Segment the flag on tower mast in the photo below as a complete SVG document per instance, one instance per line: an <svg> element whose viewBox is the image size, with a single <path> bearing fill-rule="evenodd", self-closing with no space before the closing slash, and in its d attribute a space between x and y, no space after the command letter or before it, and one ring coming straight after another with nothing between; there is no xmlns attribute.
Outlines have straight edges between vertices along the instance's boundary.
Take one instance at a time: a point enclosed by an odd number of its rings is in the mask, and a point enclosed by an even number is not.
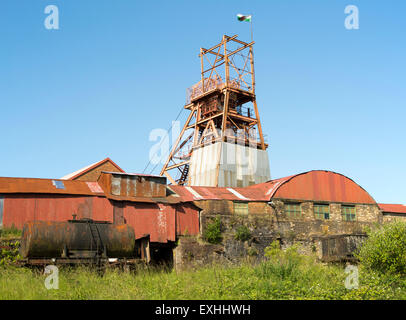
<svg viewBox="0 0 406 320"><path fill-rule="evenodd" d="M247 15L237 14L237 19L240 21L244 21L251 22L251 17L252 17L251 15Z"/></svg>
<svg viewBox="0 0 406 320"><path fill-rule="evenodd" d="M251 36L251 41L253 41L253 37L252 24L252 15L247 15L237 14L237 19L242 22L243 21L250 22Z"/></svg>

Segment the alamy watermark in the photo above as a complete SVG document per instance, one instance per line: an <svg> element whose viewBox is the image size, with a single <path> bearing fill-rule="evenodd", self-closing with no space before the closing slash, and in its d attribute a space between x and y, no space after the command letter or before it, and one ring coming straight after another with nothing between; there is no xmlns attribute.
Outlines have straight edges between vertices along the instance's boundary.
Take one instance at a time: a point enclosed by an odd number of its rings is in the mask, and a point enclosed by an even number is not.
<svg viewBox="0 0 406 320"><path fill-rule="evenodd" d="M347 30L358 30L359 28L359 10L357 6L353 5L349 5L345 7L344 13L347 14L346 19L345 17L344 25Z"/></svg>
<svg viewBox="0 0 406 320"><path fill-rule="evenodd" d="M57 6L55 5L49 5L45 7L44 12L46 14L48 14L49 15L45 18L44 23L45 28L49 30L58 30L59 28L59 10Z"/></svg>
<svg viewBox="0 0 406 320"><path fill-rule="evenodd" d="M345 273L348 274L344 282L345 288L350 290L354 289L358 289L359 285L359 276L358 267L353 265L347 265L345 269Z"/></svg>
<svg viewBox="0 0 406 320"><path fill-rule="evenodd" d="M45 288L49 290L52 289L59 289L59 270L57 266L53 265L47 265L45 268L44 272L45 276L46 274L50 274L44 281Z"/></svg>

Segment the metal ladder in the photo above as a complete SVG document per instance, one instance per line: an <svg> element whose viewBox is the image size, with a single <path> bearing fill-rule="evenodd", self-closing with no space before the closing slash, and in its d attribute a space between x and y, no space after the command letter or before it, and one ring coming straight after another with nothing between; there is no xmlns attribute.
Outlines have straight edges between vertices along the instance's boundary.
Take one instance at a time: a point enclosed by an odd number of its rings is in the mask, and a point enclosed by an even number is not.
<svg viewBox="0 0 406 320"><path fill-rule="evenodd" d="M95 250L93 248L94 245L95 247L96 253L98 256L101 252L101 248L103 248L103 244L96 224L89 222L88 221L89 230L90 228L91 238L91 250Z"/></svg>
<svg viewBox="0 0 406 320"><path fill-rule="evenodd" d="M183 171L182 170L181 176L178 182L179 185L183 185L186 181L188 175L189 169L189 164L186 164Z"/></svg>

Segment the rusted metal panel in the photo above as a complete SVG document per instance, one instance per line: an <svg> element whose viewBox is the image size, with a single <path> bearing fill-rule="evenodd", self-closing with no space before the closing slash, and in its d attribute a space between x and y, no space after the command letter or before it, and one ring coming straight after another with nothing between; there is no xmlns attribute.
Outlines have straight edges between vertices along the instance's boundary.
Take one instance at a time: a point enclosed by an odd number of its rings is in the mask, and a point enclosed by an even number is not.
<svg viewBox="0 0 406 320"><path fill-rule="evenodd" d="M97 197L73 196L55 195L51 196L47 195L17 194L12 195L6 195L4 201L3 220L4 226L9 227L14 226L21 229L26 221L66 221L72 219L74 214L78 218L109 218L107 220L112 221L112 205L107 206L105 202L107 199L101 199ZM93 203L97 203L97 208L93 207Z"/></svg>
<svg viewBox="0 0 406 320"><path fill-rule="evenodd" d="M127 198L166 198L166 177L145 175L108 172L102 172L99 182L106 194Z"/></svg>
<svg viewBox="0 0 406 320"><path fill-rule="evenodd" d="M321 237L319 240L321 244L322 254L322 260L327 262L338 261L349 261L356 260L354 254L360 247L367 237L366 235L362 234L344 234L342 235L334 235L325 237Z"/></svg>
<svg viewBox="0 0 406 320"><path fill-rule="evenodd" d="M194 206L189 204L185 204L181 205L176 205L176 234L184 236L185 235L199 235L199 213L198 209Z"/></svg>
<svg viewBox="0 0 406 320"><path fill-rule="evenodd" d="M123 202L113 202L113 223L118 224L123 224L125 223L124 214L124 209L125 203Z"/></svg>
<svg viewBox="0 0 406 320"><path fill-rule="evenodd" d="M393 213L406 214L406 205L400 204L383 204L379 203L379 208L385 213Z"/></svg>
<svg viewBox="0 0 406 320"><path fill-rule="evenodd" d="M47 179L25 178L14 178L0 177L0 194L19 193L35 193L58 194L86 195L93 195L95 194L89 187L86 182L78 181Z"/></svg>
<svg viewBox="0 0 406 320"><path fill-rule="evenodd" d="M198 234L199 226L198 213L198 209L192 205L184 204L186 210L179 209L179 213L175 213L175 207L167 204L144 203L117 201L111 201L103 197L66 196L60 195L49 196L47 195L16 194L14 195L7 195L4 200L3 219L4 226L10 227L13 225L21 230L25 222L30 221L66 221L72 219L74 214L77 219L88 218L96 220L103 220L118 223L126 223L134 228L138 239L150 233L151 241L156 242L176 241L177 230L182 234ZM177 208L181 208L180 204Z"/></svg>
<svg viewBox="0 0 406 320"><path fill-rule="evenodd" d="M113 222L113 208L114 208L110 200L104 197L92 197L93 205L92 219L96 220Z"/></svg>
<svg viewBox="0 0 406 320"><path fill-rule="evenodd" d="M171 205L161 204L134 203L126 202L124 209L124 218L127 224L134 228L137 239L149 234L151 242L156 242L165 243L169 241L176 241L175 209Z"/></svg>

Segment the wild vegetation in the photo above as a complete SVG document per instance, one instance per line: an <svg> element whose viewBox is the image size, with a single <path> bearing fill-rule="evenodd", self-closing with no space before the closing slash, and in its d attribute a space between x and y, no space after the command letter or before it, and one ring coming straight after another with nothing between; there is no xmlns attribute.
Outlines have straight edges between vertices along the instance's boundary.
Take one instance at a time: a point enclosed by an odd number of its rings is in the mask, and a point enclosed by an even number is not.
<svg viewBox="0 0 406 320"><path fill-rule="evenodd" d="M4 240L11 239L20 238L22 233L20 230L13 226L9 228L0 228L0 239Z"/></svg>
<svg viewBox="0 0 406 320"><path fill-rule="evenodd" d="M350 289L346 288L345 281L348 276L344 271L344 265L329 265L318 262L315 256L300 255L297 245L281 251L277 242L272 243L265 251L266 259L261 263L254 265L243 263L239 265L216 265L197 268L179 272L165 268L140 268L134 272L125 272L115 269L109 269L101 278L95 270L83 267L75 268L59 268L59 289L46 289L44 283L46 276L42 271L25 268L18 268L11 265L0 266L0 299L205 299L368 299L406 299L406 278L404 274L403 250L395 250L394 245L401 246L404 233L399 232L406 225L396 224L372 232L359 254L361 262L358 266L358 287ZM376 256L375 250L389 251ZM380 258L385 264L376 263ZM384 246L382 242L390 244Z"/></svg>
<svg viewBox="0 0 406 320"><path fill-rule="evenodd" d="M208 242L212 244L219 244L222 240L222 226L220 217L216 217L213 221L207 224L206 229L203 234L203 239Z"/></svg>

